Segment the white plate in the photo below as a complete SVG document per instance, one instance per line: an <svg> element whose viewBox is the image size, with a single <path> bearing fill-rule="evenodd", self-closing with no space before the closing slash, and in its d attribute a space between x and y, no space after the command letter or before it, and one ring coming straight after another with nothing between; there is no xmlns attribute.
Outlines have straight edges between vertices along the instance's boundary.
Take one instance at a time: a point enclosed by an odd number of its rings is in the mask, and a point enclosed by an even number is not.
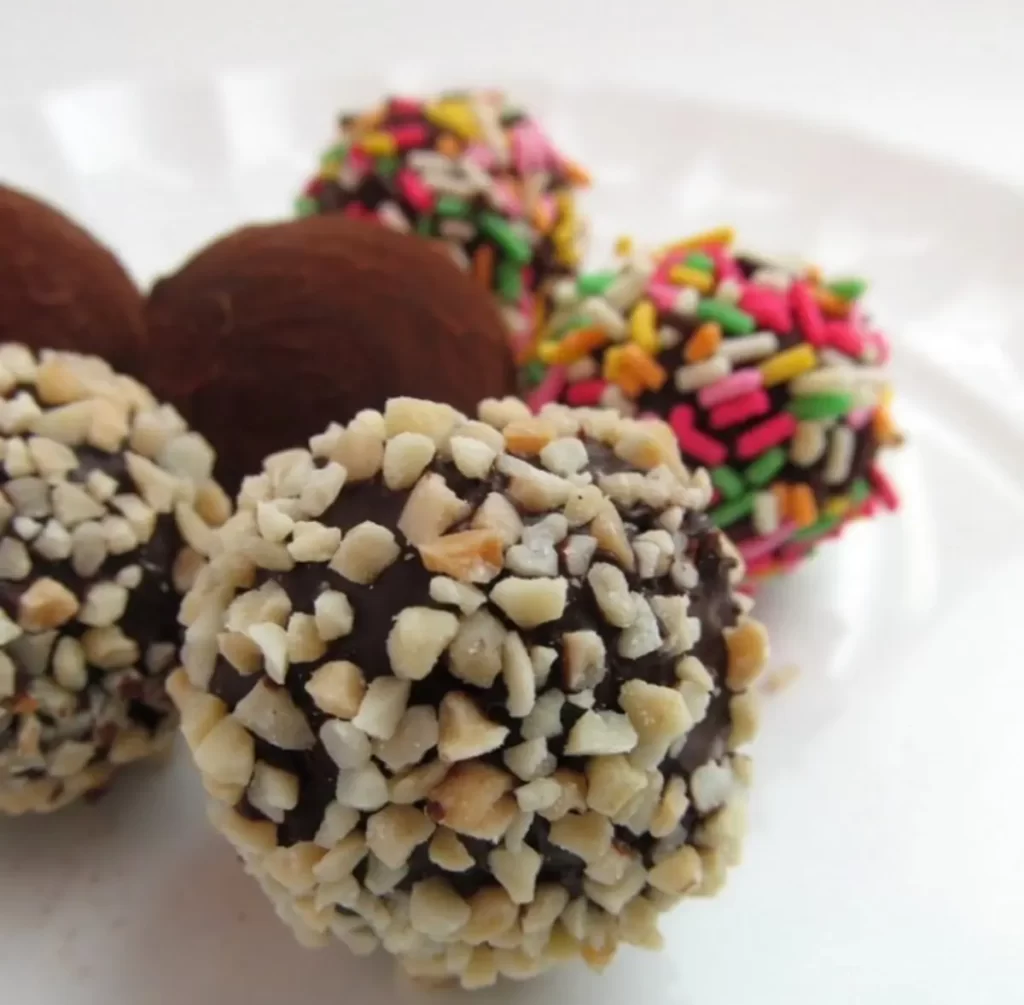
<svg viewBox="0 0 1024 1005"><path fill-rule="evenodd" d="M656 97L522 83L513 88L600 180L590 200L600 245L624 230L659 239L729 219L740 225L748 243L802 252L831 269L860 271L876 279L871 302L895 334L901 415L912 443L892 464L905 499L902 516L859 527L796 576L765 591L760 612L774 630L776 663L800 667L800 676L767 708L747 860L718 901L690 903L667 920L668 949L656 956L626 950L602 978L571 968L530 987L506 986L481 995L480 1002L545 1001L614 1005L638 996L650 1005L1005 1003L1024 1000L1024 756L1017 741L1024 701L1022 598L1024 526L1024 201L1007 189L855 139L729 109ZM133 774L97 807L79 807L54 818L0 823L0 988L23 1005L317 1003L346 1000L368 1005L412 1001L419 995L395 983L385 960L355 961L342 951L299 950L204 820L199 789L180 750L171 766ZM157 90L122 87L57 96L40 106L0 110L0 174L44 193L96 228L144 279L170 268L195 245L244 220L288 214L292 195L330 132L333 113L405 81L236 74Z"/></svg>

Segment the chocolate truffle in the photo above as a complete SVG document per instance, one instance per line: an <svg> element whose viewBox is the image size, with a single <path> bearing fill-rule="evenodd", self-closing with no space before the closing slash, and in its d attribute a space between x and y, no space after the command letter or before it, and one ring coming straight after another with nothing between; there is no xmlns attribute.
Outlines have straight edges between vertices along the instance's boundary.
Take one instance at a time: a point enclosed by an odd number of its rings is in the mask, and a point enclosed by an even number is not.
<svg viewBox="0 0 1024 1005"><path fill-rule="evenodd" d="M116 257L79 226L51 206L21 192L0 185L0 342L19 342L37 351L45 348L100 355L121 372L137 374L145 335L143 297Z"/></svg>
<svg viewBox="0 0 1024 1005"><path fill-rule="evenodd" d="M213 460L211 448L168 407L159 407L146 389L94 357L45 352L37 359L24 345L0 345L0 748L0 813L16 814L54 810L105 785L117 767L156 752L170 740L176 718L163 686L177 654L179 593L188 586L213 538L211 528L228 517L229 501L208 478Z"/></svg>
<svg viewBox="0 0 1024 1005"><path fill-rule="evenodd" d="M396 398L385 406L267 459L262 474L245 480L237 513L218 534L220 553L200 574L182 609L189 637L169 689L181 709L184 733L213 800L210 814L303 942L319 944L336 937L359 953L384 946L417 978L455 976L468 988L539 973L558 960L580 956L599 969L622 943L658 947L657 914L686 896L715 893L739 855L750 764L742 749L757 727L754 681L768 656L766 635L732 587L739 571L732 549L702 511L712 492L705 472L686 472L667 426L552 405L536 418L516 399L483 402L476 422L442 404Z"/></svg>
<svg viewBox="0 0 1024 1005"><path fill-rule="evenodd" d="M825 280L816 268L732 249L732 232L725 228L673 244L652 255L629 255L617 270L584 274L555 291L559 305L543 333L535 357L523 369L523 381L534 408L552 399L579 406L602 404L629 414L653 414L666 419L675 431L685 463L707 465L716 494L710 517L736 542L753 580L794 567L825 538L837 536L850 521L897 505L894 490L876 461L881 448L901 441L890 413L891 390L887 373L888 344L858 304L865 285L860 279Z"/></svg>
<svg viewBox="0 0 1024 1005"><path fill-rule="evenodd" d="M575 191L589 181L582 169L559 152L535 120L497 91L452 92L427 100L392 96L377 108L340 117L338 141L322 156L319 174L308 183L296 206L300 215L337 212L373 219L400 231L411 231L443 241L456 263L497 295L517 348L527 343L547 305L544 294L551 278L574 270L580 263L583 228L575 206Z"/></svg>
<svg viewBox="0 0 1024 1005"><path fill-rule="evenodd" d="M502 322L492 300L429 243L337 215L243 229L210 245L174 275L155 284L147 306L152 346L146 379L158 396L173 403L216 447L220 480L233 492L244 474L257 470L265 455L300 442L332 420L349 420L363 408L379 408L392 395L430 396L469 411L484 397L510 394L516 385L515 367Z"/></svg>

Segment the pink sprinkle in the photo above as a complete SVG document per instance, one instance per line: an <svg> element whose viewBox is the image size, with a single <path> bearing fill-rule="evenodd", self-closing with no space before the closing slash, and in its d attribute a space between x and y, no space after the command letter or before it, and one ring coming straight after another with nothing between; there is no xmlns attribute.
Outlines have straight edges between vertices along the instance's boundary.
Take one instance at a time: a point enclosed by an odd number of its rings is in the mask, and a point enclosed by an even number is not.
<svg viewBox="0 0 1024 1005"><path fill-rule="evenodd" d="M484 144L478 143L471 143L465 150L463 156L473 163L486 170L493 168L496 164L496 157L494 151L489 147Z"/></svg>
<svg viewBox="0 0 1024 1005"><path fill-rule="evenodd" d="M679 292L677 288L665 283L657 283L652 280L648 285L647 293L659 311L666 312L673 310Z"/></svg>
<svg viewBox="0 0 1024 1005"><path fill-rule="evenodd" d="M412 98L396 96L391 98L388 103L388 110L390 115L398 116L405 115L416 115L420 113L422 109L422 104L419 100Z"/></svg>
<svg viewBox="0 0 1024 1005"><path fill-rule="evenodd" d="M517 168L521 174L526 175L540 173L546 170L549 148L542 135L533 123L521 123L511 131L512 150Z"/></svg>
<svg viewBox="0 0 1024 1005"><path fill-rule="evenodd" d="M494 185L492 192L492 197L496 206L507 215L517 217L522 216L522 201L509 184L499 182Z"/></svg>
<svg viewBox="0 0 1024 1005"><path fill-rule="evenodd" d="M748 368L737 371L701 389L698 395L699 402L703 408L710 408L730 399L760 388L763 382L762 372L756 368Z"/></svg>
<svg viewBox="0 0 1024 1005"><path fill-rule="evenodd" d="M687 252L683 250L678 250L674 251L669 251L657 264L656 270L650 281L648 289L648 294L652 293L649 287L657 285L665 285L674 289L671 285L669 277L669 273L673 266L677 264L685 258Z"/></svg>
<svg viewBox="0 0 1024 1005"><path fill-rule="evenodd" d="M826 333L825 322L823 315L809 288L805 282L799 281L790 288L790 301L799 326L807 341L816 347L822 346L825 342Z"/></svg>
<svg viewBox="0 0 1024 1005"><path fill-rule="evenodd" d="M885 507L891 511L899 509L899 497L892 483L877 465L873 465L869 473L869 477L877 495Z"/></svg>
<svg viewBox="0 0 1024 1005"><path fill-rule="evenodd" d="M558 365L549 368L540 385L531 392L527 398L527 403L531 410L535 412L539 411L543 405L556 401L564 388L567 380L565 366Z"/></svg>
<svg viewBox="0 0 1024 1005"><path fill-rule="evenodd" d="M863 337L847 321L828 321L825 325L825 335L826 343L847 355L857 359L861 357L865 348Z"/></svg>
<svg viewBox="0 0 1024 1005"><path fill-rule="evenodd" d="M732 256L727 253L720 244L709 244L700 249L712 259L715 264L716 275L719 280L726 279L732 279L742 282L744 278L742 271Z"/></svg>
<svg viewBox="0 0 1024 1005"><path fill-rule="evenodd" d="M663 421L662 416L656 412L650 411L638 413L637 419L642 420L654 420ZM679 406L683 408L688 406Z"/></svg>
<svg viewBox="0 0 1024 1005"><path fill-rule="evenodd" d="M714 467L723 464L729 454L726 445L691 426L673 424L673 429L683 453L709 466Z"/></svg>
<svg viewBox="0 0 1024 1005"><path fill-rule="evenodd" d="M763 415L771 409L771 402L766 392L762 388L736 398L731 399L717 406L710 411L709 418L709 425L715 429L723 429L759 415Z"/></svg>
<svg viewBox="0 0 1024 1005"><path fill-rule="evenodd" d="M759 537L740 543L738 547L745 561L750 564L768 556L775 551L794 533L797 528L795 521L787 521L771 534Z"/></svg>
<svg viewBox="0 0 1024 1005"><path fill-rule="evenodd" d="M525 290L534 290L534 266L525 266L521 274L522 283ZM530 309L530 316L533 317L533 302L531 298Z"/></svg>
<svg viewBox="0 0 1024 1005"><path fill-rule="evenodd" d="M434 192L425 181L412 171L408 169L404 169L398 173L397 185L401 193L414 209L421 213L427 213L431 211L434 205Z"/></svg>
<svg viewBox="0 0 1024 1005"><path fill-rule="evenodd" d="M847 425L856 430L863 429L871 420L874 413L873 409L869 407L862 407L849 412L846 418Z"/></svg>
<svg viewBox="0 0 1024 1005"><path fill-rule="evenodd" d="M387 131L393 136L399 149L405 150L426 145L430 136L425 125L418 123L410 123L390 127Z"/></svg>
<svg viewBox="0 0 1024 1005"><path fill-rule="evenodd" d="M376 219L375 214L361 203L355 202L351 202L345 206L342 212L347 217L359 219L371 218Z"/></svg>
<svg viewBox="0 0 1024 1005"><path fill-rule="evenodd" d="M670 426L678 433L680 428L684 430L691 428L693 424L694 414L694 410L693 406L685 404L678 404L672 408L668 415L667 420Z"/></svg>
<svg viewBox="0 0 1024 1005"><path fill-rule="evenodd" d="M607 384L604 380L596 378L595 379L580 381L569 386L566 392L566 399L568 404L575 407L586 407L598 405Z"/></svg>
<svg viewBox="0 0 1024 1005"><path fill-rule="evenodd" d="M747 284L743 289L739 304L741 309L753 316L759 326L784 334L790 333L793 326L792 314L784 295L772 289L754 284Z"/></svg>
<svg viewBox="0 0 1024 1005"><path fill-rule="evenodd" d="M890 343L888 339L883 333L876 331L865 332L863 337L866 343L874 348L876 353L876 358L873 362L879 365L883 365L889 361L891 352Z"/></svg>
<svg viewBox="0 0 1024 1005"><path fill-rule="evenodd" d="M373 166L373 160L366 152L359 148L351 148L347 158L348 165L360 176L370 172Z"/></svg>
<svg viewBox="0 0 1024 1005"><path fill-rule="evenodd" d="M797 422L796 417L787 411L764 421L739 437L736 443L736 455L742 459L751 459L789 439L796 432Z"/></svg>

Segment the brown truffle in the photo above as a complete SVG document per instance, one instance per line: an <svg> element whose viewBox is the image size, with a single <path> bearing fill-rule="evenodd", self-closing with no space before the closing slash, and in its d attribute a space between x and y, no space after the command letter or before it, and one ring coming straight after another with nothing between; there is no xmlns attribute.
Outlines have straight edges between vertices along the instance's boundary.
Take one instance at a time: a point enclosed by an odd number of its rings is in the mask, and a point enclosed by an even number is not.
<svg viewBox="0 0 1024 1005"><path fill-rule="evenodd" d="M116 257L88 233L57 210L22 192L0 185L0 342L18 342L36 350L47 348L99 355L121 372L137 374L145 333L142 296Z"/></svg>
<svg viewBox="0 0 1024 1005"><path fill-rule="evenodd" d="M214 443L219 458L218 475L229 489L235 488L244 474L258 470L263 456L300 442L332 420L347 421L362 409L382 406L387 398L400 395L428 397L470 412L479 399L514 392L515 369L502 320L489 296L426 240L336 216L241 229L204 249L173 276L157 283L149 296L148 321L152 348L147 379L157 395L173 404Z"/></svg>

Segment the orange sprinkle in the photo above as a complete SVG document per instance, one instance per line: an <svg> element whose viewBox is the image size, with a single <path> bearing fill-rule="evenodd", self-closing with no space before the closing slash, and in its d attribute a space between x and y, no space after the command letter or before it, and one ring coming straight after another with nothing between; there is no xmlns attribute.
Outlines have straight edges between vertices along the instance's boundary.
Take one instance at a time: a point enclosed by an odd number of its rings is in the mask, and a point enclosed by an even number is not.
<svg viewBox="0 0 1024 1005"><path fill-rule="evenodd" d="M788 514L797 524L801 529L812 525L818 520L818 510L813 492L807 484L798 484L790 487L788 494Z"/></svg>
<svg viewBox="0 0 1024 1005"><path fill-rule="evenodd" d="M563 167L570 184L583 187L589 187L592 183L591 175L579 164L574 161L566 160Z"/></svg>
<svg viewBox="0 0 1024 1005"><path fill-rule="evenodd" d="M850 304L830 291L825 287L819 286L814 289L814 297L824 313L828 316L836 318L844 318L849 315Z"/></svg>
<svg viewBox="0 0 1024 1005"><path fill-rule="evenodd" d="M820 267L815 264L809 264L805 266L806 277L814 284L820 284L823 279L823 273Z"/></svg>
<svg viewBox="0 0 1024 1005"><path fill-rule="evenodd" d="M669 278L673 284L692 287L702 294L708 295L713 292L715 285L715 279L710 273L682 265L675 265L669 271Z"/></svg>
<svg viewBox="0 0 1024 1005"><path fill-rule="evenodd" d="M689 363L695 363L711 358L719 348L722 340L722 331L720 325L715 322L707 322L699 326L687 343L683 353L685 361Z"/></svg>
<svg viewBox="0 0 1024 1005"><path fill-rule="evenodd" d="M626 372L621 372L616 381L617 385L623 392L628 397L632 399L638 398L644 390L644 385L640 379Z"/></svg>
<svg viewBox="0 0 1024 1005"><path fill-rule="evenodd" d="M624 235L616 239L614 247L614 253L616 256L623 257L630 255L634 249L634 242L632 237Z"/></svg>
<svg viewBox="0 0 1024 1005"><path fill-rule="evenodd" d="M645 388L656 391L663 386L668 376L667 371L651 356L635 343L629 343L622 347L620 367L621 371L620 375L635 379Z"/></svg>
<svg viewBox="0 0 1024 1005"><path fill-rule="evenodd" d="M376 129L386 118L387 110L383 105L375 109L368 110L349 123L346 129L352 136L356 137L363 133Z"/></svg>
<svg viewBox="0 0 1024 1005"><path fill-rule="evenodd" d="M791 514L789 511L789 486L783 482L775 482L769 487L775 497L780 521L791 518Z"/></svg>
<svg viewBox="0 0 1024 1005"><path fill-rule="evenodd" d="M899 442L901 437L887 405L883 405L875 413L872 421L874 435L881 444L893 444Z"/></svg>
<svg viewBox="0 0 1024 1005"><path fill-rule="evenodd" d="M607 334L599 328L585 328L573 331L555 346L549 362L553 364L568 364L580 359L592 352L604 346L608 340Z"/></svg>
<svg viewBox="0 0 1024 1005"><path fill-rule="evenodd" d="M439 135L436 142L436 150L443 155L454 158L460 156L463 150L463 146L459 139L450 133L446 132Z"/></svg>
<svg viewBox="0 0 1024 1005"><path fill-rule="evenodd" d="M659 254L697 249L709 245L730 245L734 241L735 233L732 227L720 227L699 233L664 246L659 250Z"/></svg>
<svg viewBox="0 0 1024 1005"><path fill-rule="evenodd" d="M474 277L486 288L491 289L494 265L494 247L489 244L481 244L475 251L472 264Z"/></svg>
<svg viewBox="0 0 1024 1005"><path fill-rule="evenodd" d="M532 207L531 214L531 221L536 228L543 234L548 234L551 230L554 224L555 218L555 214L548 204L542 202L538 202Z"/></svg>

